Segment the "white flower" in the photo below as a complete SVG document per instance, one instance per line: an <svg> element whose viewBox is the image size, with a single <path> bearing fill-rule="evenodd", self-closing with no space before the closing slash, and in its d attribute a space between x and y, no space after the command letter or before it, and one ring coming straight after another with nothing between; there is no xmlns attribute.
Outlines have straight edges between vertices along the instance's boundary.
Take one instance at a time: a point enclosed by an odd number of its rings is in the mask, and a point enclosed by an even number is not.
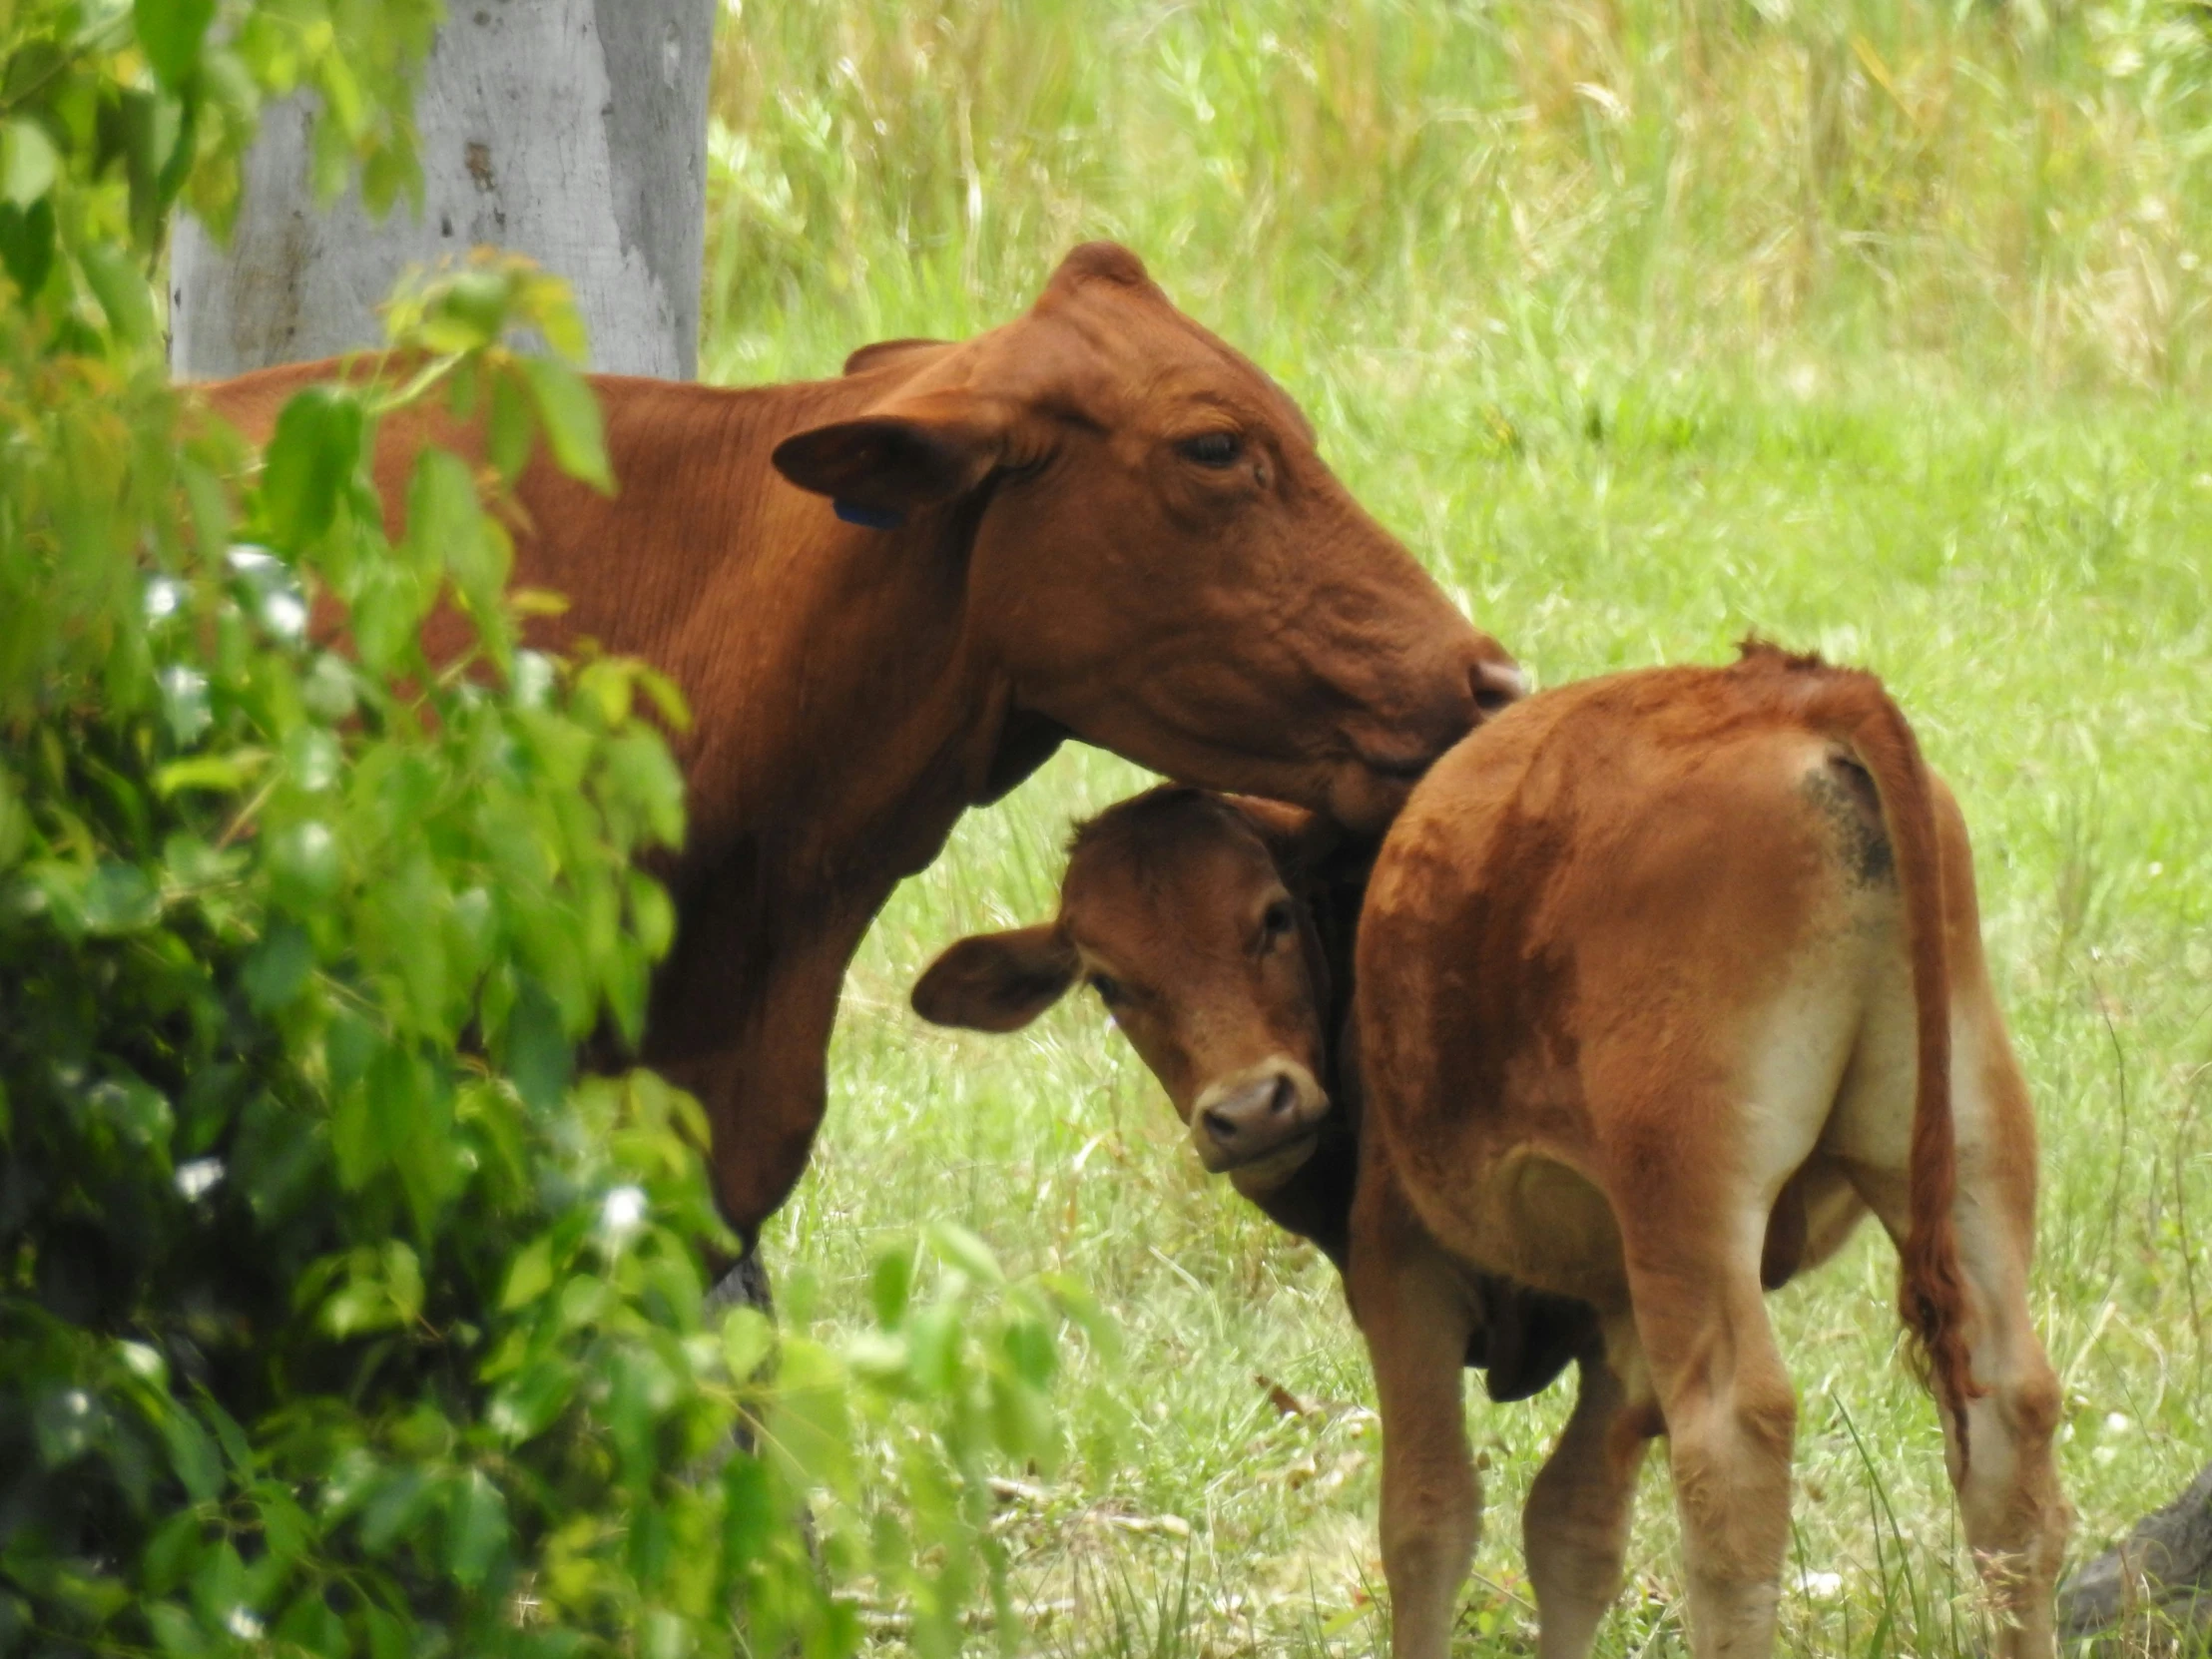
<svg viewBox="0 0 2212 1659"><path fill-rule="evenodd" d="M176 1169L173 1179L178 1191L189 1200L198 1200L225 1178L226 1171L222 1160L212 1157L205 1157L187 1162Z"/></svg>
<svg viewBox="0 0 2212 1659"><path fill-rule="evenodd" d="M1813 1600L1832 1601L1841 1598L1844 1586L1842 1575L1834 1572L1808 1570L1799 1572L1797 1584L1800 1593Z"/></svg>
<svg viewBox="0 0 2212 1659"><path fill-rule="evenodd" d="M601 1216L601 1228L615 1248L621 1248L640 1230L646 1218L647 1200L645 1193L637 1185L624 1185L610 1190L603 1201Z"/></svg>
<svg viewBox="0 0 2212 1659"><path fill-rule="evenodd" d="M264 1622L250 1609L241 1604L233 1606L226 1618L226 1626L233 1635L244 1641L253 1641L261 1638L265 1629Z"/></svg>
<svg viewBox="0 0 2212 1659"><path fill-rule="evenodd" d="M185 600L187 590L180 581L164 576L149 579L144 592L144 612L148 622L157 622L173 614Z"/></svg>

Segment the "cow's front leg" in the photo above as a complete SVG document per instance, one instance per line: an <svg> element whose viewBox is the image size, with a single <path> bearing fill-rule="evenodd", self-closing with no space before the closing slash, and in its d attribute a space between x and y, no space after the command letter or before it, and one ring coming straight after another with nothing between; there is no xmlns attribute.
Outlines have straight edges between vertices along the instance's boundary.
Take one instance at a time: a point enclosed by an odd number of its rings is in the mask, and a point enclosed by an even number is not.
<svg viewBox="0 0 2212 1659"><path fill-rule="evenodd" d="M676 948L657 976L642 1057L699 1099L709 1122L711 1173L722 1213L751 1257L762 1225L786 1201L805 1168L827 1104L827 1054L845 971L873 912L857 901L789 915L763 911L760 883L749 864L736 862L688 888Z"/></svg>
<svg viewBox="0 0 2212 1659"><path fill-rule="evenodd" d="M733 1262L721 1269L702 1302L702 1317L711 1328L717 1316L728 1310L743 1307L756 1309L773 1320L775 1313L771 1281L757 1241Z"/></svg>
<svg viewBox="0 0 2212 1659"><path fill-rule="evenodd" d="M1382 1437L1381 1541L1392 1608L1392 1652L1396 1659L1445 1659L1458 1594L1479 1535L1479 1495L1464 1422L1462 1364L1475 1315L1468 1287L1460 1273L1426 1240L1385 1175L1364 1169L1354 1224L1349 1291L1376 1372Z"/></svg>

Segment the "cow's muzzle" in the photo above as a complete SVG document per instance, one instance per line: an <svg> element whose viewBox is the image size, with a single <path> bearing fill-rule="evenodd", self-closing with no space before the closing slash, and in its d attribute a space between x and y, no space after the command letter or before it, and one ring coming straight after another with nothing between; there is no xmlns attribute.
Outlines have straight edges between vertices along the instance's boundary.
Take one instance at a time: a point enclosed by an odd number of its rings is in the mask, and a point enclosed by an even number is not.
<svg viewBox="0 0 2212 1659"><path fill-rule="evenodd" d="M1211 1173L1249 1170L1264 1161L1284 1165L1270 1174L1286 1174L1310 1154L1331 1106L1330 1099L1305 1065L1282 1054L1210 1085L1196 1100L1191 1115L1191 1137L1204 1167Z"/></svg>

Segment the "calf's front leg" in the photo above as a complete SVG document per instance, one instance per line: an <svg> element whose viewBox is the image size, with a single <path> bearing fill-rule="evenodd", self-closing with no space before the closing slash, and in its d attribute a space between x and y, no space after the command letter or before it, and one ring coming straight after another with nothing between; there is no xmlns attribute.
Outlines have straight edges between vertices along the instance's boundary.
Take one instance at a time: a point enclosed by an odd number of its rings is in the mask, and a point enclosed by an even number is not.
<svg viewBox="0 0 2212 1659"><path fill-rule="evenodd" d="M1381 1542L1391 1602L1393 1659L1446 1659L1458 1594L1479 1536L1479 1492L1465 1429L1461 1367L1476 1315L1466 1282L1456 1268L1426 1239L1387 1177L1367 1163L1355 1212L1349 1284L1353 1309L1369 1348L1377 1381L1382 1439Z"/></svg>
<svg viewBox="0 0 2212 1659"><path fill-rule="evenodd" d="M1524 1554L1539 1613L1538 1659L1587 1659L1601 1622L1620 1592L1636 1484L1650 1437L1659 1427L1656 1409L1648 1397L1634 1401L1620 1375L1625 1367L1642 1384L1642 1367L1631 1353L1609 1359L1601 1344L1581 1356L1577 1404L1556 1445L1532 1485L1523 1511ZM1631 1333L1617 1347L1633 1349Z"/></svg>

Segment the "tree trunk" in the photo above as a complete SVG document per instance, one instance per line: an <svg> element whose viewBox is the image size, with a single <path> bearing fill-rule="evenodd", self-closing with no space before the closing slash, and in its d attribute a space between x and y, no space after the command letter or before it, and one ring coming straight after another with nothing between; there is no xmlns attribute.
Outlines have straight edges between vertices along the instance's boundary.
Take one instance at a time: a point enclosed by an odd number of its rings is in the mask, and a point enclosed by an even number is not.
<svg viewBox="0 0 2212 1659"><path fill-rule="evenodd" d="M2166 1652L2174 1641L2212 1626L2212 1466L2207 1466L2177 1499L2137 1523L2126 1539L2076 1572L2061 1589L2058 1599L2059 1634L2069 1642L2104 1637L2082 1651L2092 1654Z"/></svg>
<svg viewBox="0 0 2212 1659"><path fill-rule="evenodd" d="M219 248L194 220L179 222L171 260L171 368L181 378L211 378L378 343L383 334L374 310L403 269L490 244L526 254L571 282L591 339L594 369L687 378L696 372L704 219L706 104L716 0L453 0L416 98L425 199L419 219L402 206L378 224L350 191L323 214L310 196L306 108L297 101L271 110L247 164L244 198L232 246Z"/></svg>

